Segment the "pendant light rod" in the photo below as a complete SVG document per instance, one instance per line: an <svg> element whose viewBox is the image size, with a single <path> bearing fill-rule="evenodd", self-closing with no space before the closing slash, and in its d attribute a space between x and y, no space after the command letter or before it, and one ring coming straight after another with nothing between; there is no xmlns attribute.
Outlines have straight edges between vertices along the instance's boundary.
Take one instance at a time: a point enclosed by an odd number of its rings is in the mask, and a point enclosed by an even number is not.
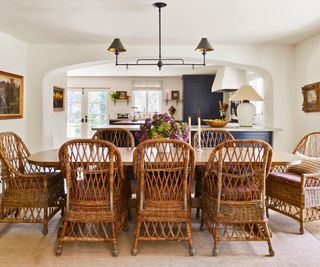
<svg viewBox="0 0 320 267"><path fill-rule="evenodd" d="M145 58L137 59L135 63L119 63L118 60L119 53L127 51L121 42L117 37L111 44L107 50L114 53L116 57L115 66L126 66L127 69L130 66L158 66L159 70L161 70L162 66L166 65L167 66L192 66L193 69L196 66L205 66L206 62L205 57L207 52L214 50L209 42L206 38L202 38L195 50L201 52L203 56L203 63L187 63L181 58L162 58L162 32L161 9L167 6L167 4L162 2L157 2L152 5L157 8L158 8L158 12L159 16L158 21L159 25L158 30L158 39L159 48L158 54L159 52L158 58ZM154 61L154 63L143 63L143 61Z"/></svg>

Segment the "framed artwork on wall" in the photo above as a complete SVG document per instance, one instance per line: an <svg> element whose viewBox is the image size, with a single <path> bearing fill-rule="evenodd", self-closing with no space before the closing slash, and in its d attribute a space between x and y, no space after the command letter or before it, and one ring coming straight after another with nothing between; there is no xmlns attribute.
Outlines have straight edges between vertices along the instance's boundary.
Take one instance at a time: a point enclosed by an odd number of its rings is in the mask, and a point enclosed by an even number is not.
<svg viewBox="0 0 320 267"><path fill-rule="evenodd" d="M56 111L64 111L64 95L65 89L63 88L58 87L54 86L53 89L53 110Z"/></svg>
<svg viewBox="0 0 320 267"><path fill-rule="evenodd" d="M179 100L180 99L179 96L179 91L171 91L171 99L174 100Z"/></svg>
<svg viewBox="0 0 320 267"><path fill-rule="evenodd" d="M23 118L23 86L24 88L23 80L23 76L2 71L0 71L0 119L14 119Z"/></svg>
<svg viewBox="0 0 320 267"><path fill-rule="evenodd" d="M320 82L316 82L318 83L314 83L306 85L303 88L302 86L303 101L303 105L302 110L306 112L319 112L320 110Z"/></svg>

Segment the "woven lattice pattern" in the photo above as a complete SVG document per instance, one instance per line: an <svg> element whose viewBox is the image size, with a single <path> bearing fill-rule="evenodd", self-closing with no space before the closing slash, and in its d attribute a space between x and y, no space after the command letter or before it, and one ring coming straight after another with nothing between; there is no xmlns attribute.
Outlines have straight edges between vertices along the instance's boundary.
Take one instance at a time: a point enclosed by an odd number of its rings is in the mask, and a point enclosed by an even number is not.
<svg viewBox="0 0 320 267"><path fill-rule="evenodd" d="M304 226L305 222L316 220L320 219L319 213L320 205L320 177L319 173L311 174L298 174L300 177L299 181L287 179L287 168L282 169L274 169L270 176L268 178L266 182L267 208L274 210L294 219L300 223L300 233L304 234ZM299 153L309 157L313 157L320 158L320 132L314 132L303 137L294 150L293 153L299 152Z"/></svg>
<svg viewBox="0 0 320 267"><path fill-rule="evenodd" d="M227 131L223 130L211 129L206 129L201 131L201 147L215 147L221 143L225 141L232 140L234 139L231 133ZM193 144L195 147L198 143L198 133L197 131L194 135L193 140Z"/></svg>
<svg viewBox="0 0 320 267"><path fill-rule="evenodd" d="M59 155L62 169L66 176L68 193L67 209L65 213L63 227L59 238L57 250L57 256L62 253L63 242L76 240L87 241L112 241L114 257L118 254L117 247L117 237L127 221L126 202L124 186L124 178L123 167L120 154L117 148L111 143L106 141L89 139L83 139L81 140L74 140L66 143L60 148Z"/></svg>
<svg viewBox="0 0 320 267"><path fill-rule="evenodd" d="M235 141L227 141L217 146L213 151L207 163L205 175L202 179L202 196L201 201L203 212L202 219L207 226L214 239L214 256L218 253L217 246L219 240L234 240L238 241L255 240L264 240L268 242L270 255L273 255L268 227L266 222L265 213L265 179L271 167L272 151L270 146L266 143L262 141L252 140L239 140ZM222 226L223 230L220 234L220 226Z"/></svg>
<svg viewBox="0 0 320 267"><path fill-rule="evenodd" d="M320 158L320 132L313 132L303 137L296 147L293 152L294 153L298 152L304 155L311 157L316 157Z"/></svg>
<svg viewBox="0 0 320 267"><path fill-rule="evenodd" d="M193 148L183 141L162 139L146 141L138 145L134 153L134 172L138 181L137 202L137 218L134 238L133 251L133 255L136 255L139 240L187 240L189 245L189 252L191 256L195 253L192 244L190 212L191 194L190 185L194 170L195 161Z"/></svg>
<svg viewBox="0 0 320 267"><path fill-rule="evenodd" d="M64 184L63 178L60 173L54 172L48 173L49 169L45 169L28 163L27 158L30 153L19 136L11 132L0 133L0 155L2 171L2 185L3 195L1 205L0 221L14 223L18 222L35 223L44 223L43 233L47 234L48 230L47 226L49 221L59 210L63 211L65 203Z"/></svg>
<svg viewBox="0 0 320 267"><path fill-rule="evenodd" d="M114 144L115 146L120 147L125 147L134 148L135 145L133 136L128 129L120 128L107 128L99 130L93 135L92 139L96 139L108 141Z"/></svg>

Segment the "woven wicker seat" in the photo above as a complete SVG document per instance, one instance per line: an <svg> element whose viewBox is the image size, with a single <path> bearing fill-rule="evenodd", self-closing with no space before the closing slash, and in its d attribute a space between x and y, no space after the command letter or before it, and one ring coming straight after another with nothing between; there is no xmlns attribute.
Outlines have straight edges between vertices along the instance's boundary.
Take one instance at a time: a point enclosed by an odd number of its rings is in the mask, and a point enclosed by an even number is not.
<svg viewBox="0 0 320 267"><path fill-rule="evenodd" d="M320 173L300 174L294 174L285 172L274 172L270 174L266 182L267 209L271 209L290 217L300 223L300 233L304 234L304 226L305 222L312 221L320 219ZM293 153L299 152L299 153L309 157L313 157L320 158L320 132L314 132L303 137L294 150Z"/></svg>
<svg viewBox="0 0 320 267"><path fill-rule="evenodd" d="M127 223L126 197L125 196L123 167L120 154L118 150L112 143L100 140L83 139L81 140L73 140L63 144L59 151L59 157L62 171L66 174L68 194L67 208L65 214L64 220L57 246L56 255L61 255L64 241L112 241L112 256L118 256L117 243L117 238L120 232Z"/></svg>
<svg viewBox="0 0 320 267"><path fill-rule="evenodd" d="M192 245L191 222L190 216L191 194L190 187L191 179L194 173L195 157L193 148L183 141L162 139L155 139L142 142L137 147L134 153L134 172L138 181L136 221L133 246L132 255L136 255L138 251L138 240L183 240L188 241L189 247L189 254L194 255L195 251Z"/></svg>
<svg viewBox="0 0 320 267"><path fill-rule="evenodd" d="M215 147L221 143L225 141L231 140L235 140L234 139L231 133L225 130L220 129L222 130L213 129L209 128L201 131L201 147ZM204 174L205 170L205 168L200 166L197 166L195 172L196 181L195 190L195 197L197 198L201 197L201 178ZM196 132L193 137L193 145L195 148L198 143L198 132ZM197 208L196 218L200 218L200 210L201 209Z"/></svg>
<svg viewBox="0 0 320 267"><path fill-rule="evenodd" d="M214 239L214 244L213 255L218 256L218 242L221 240L234 241L267 241L270 255L273 256L274 254L271 244L270 236L265 215L265 178L270 169L272 156L272 151L270 146L266 142L255 140L239 140L235 141L227 141L217 146L213 151L207 163L205 175L202 179L202 195L201 199L202 213L203 220Z"/></svg>
<svg viewBox="0 0 320 267"><path fill-rule="evenodd" d="M43 223L43 234L48 234L48 221L60 210L63 212L65 204L64 181L62 175L58 172L50 171L28 163L27 158L30 154L27 148L19 136L11 132L0 133L0 155L2 171L2 192L3 190L0 212L0 222L11 223Z"/></svg>

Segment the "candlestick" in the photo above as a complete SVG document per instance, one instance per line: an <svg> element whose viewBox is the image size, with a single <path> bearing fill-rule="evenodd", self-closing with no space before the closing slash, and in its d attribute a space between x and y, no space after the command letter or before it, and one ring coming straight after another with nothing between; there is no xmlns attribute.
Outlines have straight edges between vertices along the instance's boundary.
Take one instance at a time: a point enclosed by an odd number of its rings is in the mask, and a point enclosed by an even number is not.
<svg viewBox="0 0 320 267"><path fill-rule="evenodd" d="M191 146L191 116L188 116L188 120L189 130L189 135L188 140L189 138L189 143Z"/></svg>
<svg viewBox="0 0 320 267"><path fill-rule="evenodd" d="M199 110L198 123L198 142L197 149L198 151L202 151L201 146L201 123L200 112Z"/></svg>

